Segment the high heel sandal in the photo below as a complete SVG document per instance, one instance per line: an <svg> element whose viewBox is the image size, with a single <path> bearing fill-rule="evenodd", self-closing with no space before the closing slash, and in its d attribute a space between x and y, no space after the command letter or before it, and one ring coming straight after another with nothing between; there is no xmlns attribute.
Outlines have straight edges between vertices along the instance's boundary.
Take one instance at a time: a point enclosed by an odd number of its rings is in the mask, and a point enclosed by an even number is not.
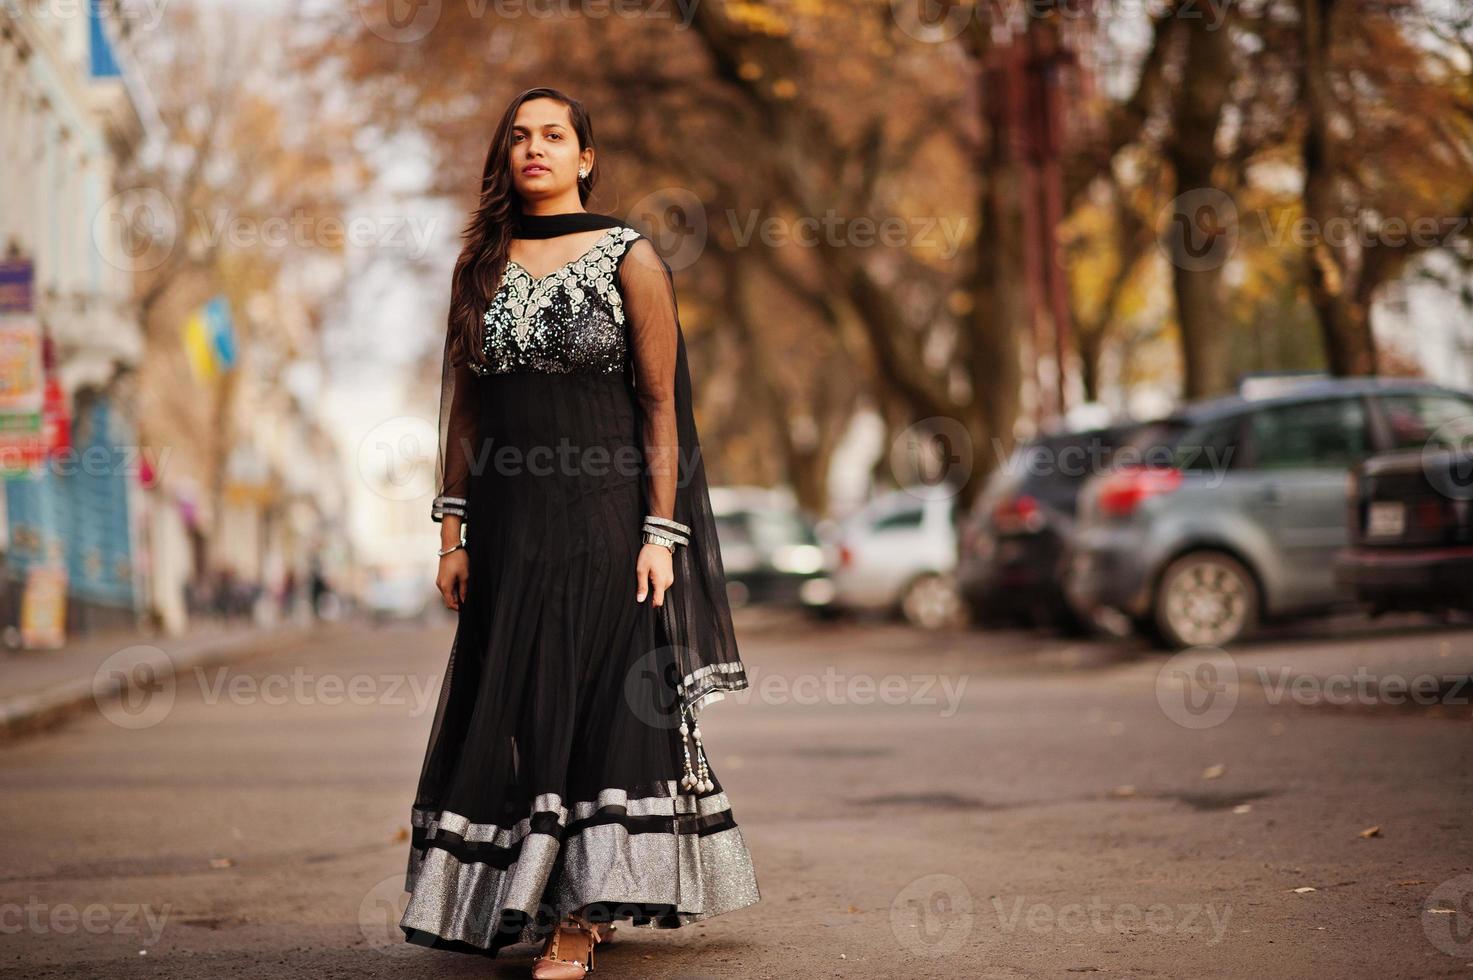
<svg viewBox="0 0 1473 980"><path fill-rule="evenodd" d="M562 922L549 938L543 952L534 962L531 975L536 980L580 980L594 969L594 949L599 942L605 941L614 930L603 925L591 927L576 921Z"/></svg>

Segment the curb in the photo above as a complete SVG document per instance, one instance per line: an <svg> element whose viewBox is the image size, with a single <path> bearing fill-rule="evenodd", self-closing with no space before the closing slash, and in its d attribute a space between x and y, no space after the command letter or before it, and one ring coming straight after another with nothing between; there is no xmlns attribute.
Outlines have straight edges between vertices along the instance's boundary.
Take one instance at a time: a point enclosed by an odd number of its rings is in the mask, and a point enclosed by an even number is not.
<svg viewBox="0 0 1473 980"><path fill-rule="evenodd" d="M127 671L116 670L105 673L98 669L88 675L35 691L0 699L0 743L51 728L90 707L118 699L132 686L137 686L134 668L145 662L151 666L155 680L174 676L197 667L213 666L250 658L251 654L268 652L283 643L311 635L320 626L308 625L264 630L255 630L201 638L177 648L167 650L142 638L136 645L154 652L154 656L141 656L126 663Z"/></svg>

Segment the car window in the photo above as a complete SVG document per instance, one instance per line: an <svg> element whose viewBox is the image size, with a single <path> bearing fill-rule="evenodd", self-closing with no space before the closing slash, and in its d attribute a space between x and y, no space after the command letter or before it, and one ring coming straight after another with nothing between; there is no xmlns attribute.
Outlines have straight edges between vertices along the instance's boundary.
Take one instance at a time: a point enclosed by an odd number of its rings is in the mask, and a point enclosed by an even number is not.
<svg viewBox="0 0 1473 980"><path fill-rule="evenodd" d="M1334 468L1349 466L1368 454L1368 444L1365 409L1359 397L1304 402L1261 409L1252 413L1250 425L1254 447L1253 462L1259 468L1319 467Z"/></svg>
<svg viewBox="0 0 1473 980"><path fill-rule="evenodd" d="M1178 417L1145 423L1136 428L1112 457L1112 465L1131 466L1139 465L1162 466L1170 464L1173 459L1173 448L1192 427L1188 422Z"/></svg>
<svg viewBox="0 0 1473 980"><path fill-rule="evenodd" d="M1243 425L1243 415L1234 415L1202 423L1182 434L1174 445L1172 462L1174 467L1190 473L1218 473L1241 468L1245 462L1240 444Z"/></svg>
<svg viewBox="0 0 1473 980"><path fill-rule="evenodd" d="M1078 491L1087 479L1108 469L1114 452L1131 432L1119 429L1105 429L1044 438L1030 443L1018 458L1017 467L1022 477L1018 492L1038 499L1057 509L1073 512Z"/></svg>
<svg viewBox="0 0 1473 980"><path fill-rule="evenodd" d="M878 531L919 527L922 523L923 512L917 508L916 510L904 510L881 517L872 524L873 530Z"/></svg>
<svg viewBox="0 0 1473 980"><path fill-rule="evenodd" d="M754 510L749 515L752 535L757 544L766 549L774 549L785 545L798 544L815 544L817 540L809 526L795 514L789 512L772 510Z"/></svg>
<svg viewBox="0 0 1473 980"><path fill-rule="evenodd" d="M1473 400L1446 394L1398 394L1381 396L1381 405L1389 425L1393 449L1421 448L1432 442L1446 447L1466 448L1473 444Z"/></svg>
<svg viewBox="0 0 1473 980"><path fill-rule="evenodd" d="M719 514L714 517L719 541L725 545L743 544L752 545L752 537L746 520L742 514L736 513L729 514Z"/></svg>

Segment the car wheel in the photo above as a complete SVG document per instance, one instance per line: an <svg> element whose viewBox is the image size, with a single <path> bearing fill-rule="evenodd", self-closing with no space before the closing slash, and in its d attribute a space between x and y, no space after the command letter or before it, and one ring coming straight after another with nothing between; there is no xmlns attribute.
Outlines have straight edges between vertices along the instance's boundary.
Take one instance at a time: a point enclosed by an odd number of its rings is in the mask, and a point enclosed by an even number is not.
<svg viewBox="0 0 1473 980"><path fill-rule="evenodd" d="M949 576L929 572L914 579L905 590L900 603L901 612L907 622L922 629L936 629L957 625L964 619L963 601L954 582Z"/></svg>
<svg viewBox="0 0 1473 980"><path fill-rule="evenodd" d="M1249 632L1256 623L1259 603L1258 589L1252 575L1242 563L1220 552L1200 551L1186 554L1173 561L1162 575L1155 597L1155 625L1164 642L1175 649L1203 645L1226 646Z"/></svg>

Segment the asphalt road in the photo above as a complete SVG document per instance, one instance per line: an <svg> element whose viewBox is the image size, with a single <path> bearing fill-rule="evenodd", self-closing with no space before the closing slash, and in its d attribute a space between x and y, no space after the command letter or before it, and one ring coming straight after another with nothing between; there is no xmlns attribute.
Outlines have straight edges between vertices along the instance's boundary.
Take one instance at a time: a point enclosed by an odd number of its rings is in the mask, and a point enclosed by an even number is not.
<svg viewBox="0 0 1473 980"><path fill-rule="evenodd" d="M606 978L881 977L1055 978L1092 973L1123 977L1461 977L1473 974L1473 691L1473 630L1432 626L1325 624L1187 664L1118 640L1077 643L1020 633L922 634L891 625L818 626L783 617L744 621L740 634L754 689L703 714L707 747L754 855L763 899L756 906L679 931L624 930L600 953L597 974ZM149 699L78 717L59 729L0 746L0 974L33 977L524 977L533 948L516 947L500 961L406 946L397 933L408 813L449 639L448 629L339 627L160 689Z"/></svg>

